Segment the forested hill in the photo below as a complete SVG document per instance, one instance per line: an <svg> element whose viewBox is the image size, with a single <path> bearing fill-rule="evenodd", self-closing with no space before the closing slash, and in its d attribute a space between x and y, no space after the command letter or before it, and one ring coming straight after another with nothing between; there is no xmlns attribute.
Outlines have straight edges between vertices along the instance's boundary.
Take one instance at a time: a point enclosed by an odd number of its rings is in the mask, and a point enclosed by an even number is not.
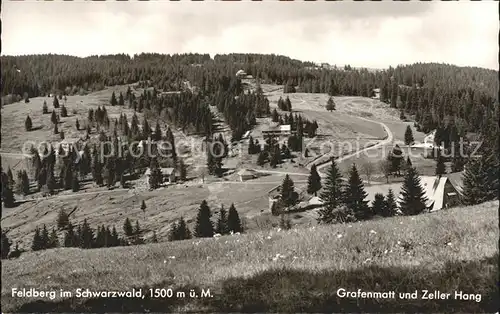
<svg viewBox="0 0 500 314"><path fill-rule="evenodd" d="M215 55L213 59L207 54L184 54L168 55L149 53L131 57L125 54L87 57L83 58L61 55L1 56L2 96L10 94L32 97L49 94L50 92L72 94L101 89L105 86L125 84L148 80L149 85L164 91L173 91L182 89L186 80L206 95L216 95L227 80L236 81L234 74L241 68L264 83L284 84L286 92L313 92L334 95L372 96L375 88L381 88L381 100L389 103L406 114L414 115L425 131L453 122L461 132L483 130L498 118L498 71L472 67L460 67L452 65L432 63L420 63L396 67L381 71L373 72L364 69L316 67L312 62L305 62L278 55L242 54Z"/></svg>

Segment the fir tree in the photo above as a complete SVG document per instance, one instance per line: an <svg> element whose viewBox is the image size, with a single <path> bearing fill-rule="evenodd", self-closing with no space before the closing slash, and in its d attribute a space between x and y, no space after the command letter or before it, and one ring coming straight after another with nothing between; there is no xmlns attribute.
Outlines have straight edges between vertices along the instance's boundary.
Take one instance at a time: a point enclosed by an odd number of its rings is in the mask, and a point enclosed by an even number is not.
<svg viewBox="0 0 500 314"><path fill-rule="evenodd" d="M402 187L401 195L402 195L400 204L401 212L405 215L416 215L422 213L426 209L426 205L427 199L423 188L421 184L420 178L415 168L411 166L407 171L405 175L404 180Z"/></svg>
<svg viewBox="0 0 500 314"><path fill-rule="evenodd" d="M198 237L213 237L214 232L213 227L213 225L210 219L211 217L210 209L206 201L204 199L201 204L197 215L195 229L195 236Z"/></svg>
<svg viewBox="0 0 500 314"><path fill-rule="evenodd" d="M273 109L271 116L273 122L278 122L279 120L279 115L276 109Z"/></svg>
<svg viewBox="0 0 500 314"><path fill-rule="evenodd" d="M408 125L405 132L404 137L405 145L410 145L414 143L414 138L412 130L410 126Z"/></svg>
<svg viewBox="0 0 500 314"><path fill-rule="evenodd" d="M58 214L57 223L57 228L60 230L62 230L69 226L70 222L69 221L69 217L65 210L63 209L61 209Z"/></svg>
<svg viewBox="0 0 500 314"><path fill-rule="evenodd" d="M229 233L228 226L228 220L226 210L225 210L223 205L221 205L220 213L219 214L219 218L218 218L215 232L222 235L227 234Z"/></svg>
<svg viewBox="0 0 500 314"><path fill-rule="evenodd" d="M43 102L42 113L44 114L48 114L48 107L46 101Z"/></svg>
<svg viewBox="0 0 500 314"><path fill-rule="evenodd" d="M178 227L177 231L178 233L179 240L184 240L193 238L192 237L191 232L188 227L183 217L182 216L179 220Z"/></svg>
<svg viewBox="0 0 500 314"><path fill-rule="evenodd" d="M117 101L116 96L114 90L112 93L110 102L112 106L116 106L117 105Z"/></svg>
<svg viewBox="0 0 500 314"><path fill-rule="evenodd" d="M132 225L129 219L130 218L126 218L123 228L125 236L128 237L132 237L134 232L133 229Z"/></svg>
<svg viewBox="0 0 500 314"><path fill-rule="evenodd" d="M332 97L329 97L328 101L327 102L327 106L326 104L325 109L331 112L331 111L336 110L336 107L334 101Z"/></svg>
<svg viewBox="0 0 500 314"><path fill-rule="evenodd" d="M25 120L25 130L29 132L30 131L32 130L32 121L30 117L28 116L30 115L28 115Z"/></svg>
<svg viewBox="0 0 500 314"><path fill-rule="evenodd" d="M187 168L183 160L181 158L179 161L179 176L181 181L186 181L187 177Z"/></svg>
<svg viewBox="0 0 500 314"><path fill-rule="evenodd" d="M58 107L59 109L59 103L58 99L56 95L54 95L53 103L53 107L57 109Z"/></svg>
<svg viewBox="0 0 500 314"><path fill-rule="evenodd" d="M159 187L162 183L162 178L163 178L161 170L159 167L156 157L155 157L151 159L150 168L150 173L148 181L149 185L150 188L155 189Z"/></svg>
<svg viewBox="0 0 500 314"><path fill-rule="evenodd" d="M235 233L239 232L243 232L243 229L241 221L238 213L234 205L234 203L232 203L229 209L228 216L228 231L231 232Z"/></svg>
<svg viewBox="0 0 500 314"><path fill-rule="evenodd" d="M116 161L114 157L109 157L106 163L104 174L107 186L112 188L115 184L116 174Z"/></svg>
<svg viewBox="0 0 500 314"><path fill-rule="evenodd" d="M36 148L32 148L31 150L32 162L31 164L32 168L32 174L35 180L38 180L39 175L41 170L42 164L40 156L37 149Z"/></svg>
<svg viewBox="0 0 500 314"><path fill-rule="evenodd" d="M73 225L69 222L68 222L64 236L64 247L77 247L78 245L77 237L74 231L74 229Z"/></svg>
<svg viewBox="0 0 500 314"><path fill-rule="evenodd" d="M323 202L323 208L320 209L318 221L322 223L331 223L335 222L335 214L334 212L338 206L342 203L342 197L343 183L341 175L333 158L332 162L327 174L323 188L323 190L320 195L320 197Z"/></svg>
<svg viewBox="0 0 500 314"><path fill-rule="evenodd" d="M125 105L124 98L123 94L120 92L119 97L118 104L119 106L123 106Z"/></svg>
<svg viewBox="0 0 500 314"><path fill-rule="evenodd" d="M317 171L317 167L314 163L311 168L309 177L308 178L307 193L317 195L317 193L321 188L321 178Z"/></svg>
<svg viewBox="0 0 500 314"><path fill-rule="evenodd" d="M372 203L372 213L375 214L373 215L384 216L385 211L386 213L385 206L386 206L385 201L384 195L380 193L376 193L374 196L374 199Z"/></svg>
<svg viewBox="0 0 500 314"><path fill-rule="evenodd" d="M355 164L353 164L351 169L349 175L348 183L345 190L344 196L343 196L345 205L353 211L357 220L367 219L371 217L370 209L366 200L367 194L364 189L363 183L360 177Z"/></svg>
<svg viewBox="0 0 500 314"><path fill-rule="evenodd" d="M294 183L292 179L290 178L288 174L286 174L281 186L280 195L281 193L280 198L283 203L287 208L295 204L295 196Z"/></svg>
<svg viewBox="0 0 500 314"><path fill-rule="evenodd" d="M249 137L248 150L248 154L251 155L255 153L255 146L254 141L252 136Z"/></svg>
<svg viewBox="0 0 500 314"><path fill-rule="evenodd" d="M270 166L274 168L281 162L281 152L278 146L277 145L271 148L270 157Z"/></svg>
<svg viewBox="0 0 500 314"><path fill-rule="evenodd" d="M53 129L54 134L59 134L58 126L57 122L55 125L54 123L54 131Z"/></svg>
<svg viewBox="0 0 500 314"><path fill-rule="evenodd" d="M55 229L56 228L52 228L49 238L48 244L48 248L56 248L60 246L59 241L57 233Z"/></svg>
<svg viewBox="0 0 500 314"><path fill-rule="evenodd" d="M144 243L144 242L141 236L140 237L141 231L140 226L138 221L137 219L133 232L133 242L135 245L139 245Z"/></svg>
<svg viewBox="0 0 500 314"><path fill-rule="evenodd" d="M80 247L85 249L89 249L93 247L95 243L94 233L87 221L88 220L84 219L81 229L80 236Z"/></svg>
<svg viewBox="0 0 500 314"><path fill-rule="evenodd" d="M61 109L61 117L67 117L68 115L67 110L64 104L63 106L62 104Z"/></svg>
<svg viewBox="0 0 500 314"><path fill-rule="evenodd" d="M49 166L47 171L46 180L46 184L47 192L51 194L53 193L56 188L57 183L56 182L56 178L55 178L53 166Z"/></svg>
<svg viewBox="0 0 500 314"><path fill-rule="evenodd" d="M10 167L10 165L7 172L7 177L8 179L7 184L10 189L14 189L15 187L15 182L13 173Z"/></svg>
<svg viewBox="0 0 500 314"><path fill-rule="evenodd" d="M92 175L95 183L100 186L103 184L102 169L102 165L99 159L99 156L96 148L94 148L92 162Z"/></svg>
<svg viewBox="0 0 500 314"><path fill-rule="evenodd" d="M75 124L77 131L80 130L80 124L78 119L77 118Z"/></svg>
<svg viewBox="0 0 500 314"><path fill-rule="evenodd" d="M39 227L36 227L35 230L34 236L32 242L31 249L34 251L36 251L44 249L44 245Z"/></svg>
<svg viewBox="0 0 500 314"><path fill-rule="evenodd" d="M116 229L115 226L113 226L111 234L111 237L112 241L111 246L116 246L120 245L120 241L121 242Z"/></svg>
<svg viewBox="0 0 500 314"><path fill-rule="evenodd" d="M53 109L51 116L51 121L53 124L57 124L58 123L57 116L54 110Z"/></svg>
<svg viewBox="0 0 500 314"><path fill-rule="evenodd" d="M484 154L478 158L470 158L465 167L463 178L463 183L462 200L465 205L474 205L498 198L498 164L495 163L494 156Z"/></svg>
<svg viewBox="0 0 500 314"><path fill-rule="evenodd" d="M211 143L210 142L207 146L207 164L208 172L210 175L214 175L215 174L217 170L217 166L215 158L211 152L210 147Z"/></svg>
<svg viewBox="0 0 500 314"><path fill-rule="evenodd" d="M388 193L385 198L382 216L386 217L390 217L396 215L397 209L396 199L392 189L389 189Z"/></svg>

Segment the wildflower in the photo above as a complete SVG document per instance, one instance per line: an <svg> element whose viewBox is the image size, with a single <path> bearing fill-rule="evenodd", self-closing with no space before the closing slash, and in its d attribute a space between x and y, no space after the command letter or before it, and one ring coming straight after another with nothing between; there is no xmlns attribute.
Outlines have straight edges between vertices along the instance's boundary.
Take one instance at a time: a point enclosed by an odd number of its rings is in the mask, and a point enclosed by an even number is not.
<svg viewBox="0 0 500 314"><path fill-rule="evenodd" d="M372 230L370 230L371 235L372 234L376 234L376 231Z"/></svg>
<svg viewBox="0 0 500 314"><path fill-rule="evenodd" d="M344 236L342 234L338 234L337 237L338 238L342 238Z"/></svg>

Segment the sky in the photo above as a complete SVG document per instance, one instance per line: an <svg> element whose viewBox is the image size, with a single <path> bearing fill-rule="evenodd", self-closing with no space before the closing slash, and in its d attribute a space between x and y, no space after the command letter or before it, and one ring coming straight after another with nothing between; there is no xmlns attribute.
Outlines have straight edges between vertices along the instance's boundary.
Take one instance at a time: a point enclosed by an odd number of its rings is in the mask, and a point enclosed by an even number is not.
<svg viewBox="0 0 500 314"><path fill-rule="evenodd" d="M82 56L121 53L131 54L145 52L155 52L168 54L193 52L214 54L221 53L274 53L305 61L322 62L339 65L349 64L355 67L380 68L418 62L434 62L454 64L462 66L477 66L498 70L498 40L499 28L498 3L494 1L414 2L281 2L266 0L259 2L183 1L127 2L51 1L29 1L2 1L2 55L41 54L49 53Z"/></svg>

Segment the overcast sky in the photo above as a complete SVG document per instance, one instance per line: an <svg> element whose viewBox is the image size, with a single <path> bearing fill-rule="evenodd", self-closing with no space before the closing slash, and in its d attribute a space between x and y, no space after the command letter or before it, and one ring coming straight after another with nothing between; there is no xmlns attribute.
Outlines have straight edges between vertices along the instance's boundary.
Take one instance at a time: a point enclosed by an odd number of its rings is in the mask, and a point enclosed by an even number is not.
<svg viewBox="0 0 500 314"><path fill-rule="evenodd" d="M392 65L420 62L441 62L498 69L498 34L499 30L498 3L493 1L473 2L382 2L376 3L362 2L278 2L274 1L250 2L190 2L186 1L170 2L165 0L160 2L66 2L2 1L2 55L49 53L83 56L98 54L154 52L168 53L198 52L211 54L237 52L271 53L280 54L303 60L341 65L345 64L373 68L383 68Z"/></svg>

